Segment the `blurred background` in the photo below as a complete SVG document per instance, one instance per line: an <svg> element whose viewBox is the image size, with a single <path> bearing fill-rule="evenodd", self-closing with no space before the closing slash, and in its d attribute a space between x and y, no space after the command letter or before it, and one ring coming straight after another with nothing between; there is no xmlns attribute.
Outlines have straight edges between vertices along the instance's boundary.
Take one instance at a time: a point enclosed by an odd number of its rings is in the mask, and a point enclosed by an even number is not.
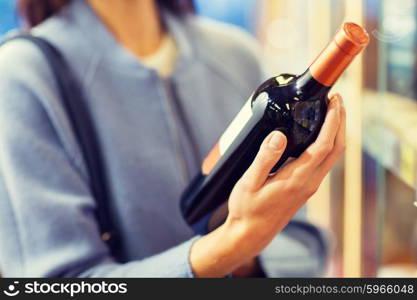
<svg viewBox="0 0 417 300"><path fill-rule="evenodd" d="M328 42L343 21L353 21L365 26L371 35L371 43L365 54L352 65L333 90L342 94L345 99L348 118L347 123L347 149L344 157L334 169L308 204L308 218L329 230L332 237L332 255L326 276L345 277L391 277L400 276L417 277L417 126L417 0L255 0L197 0L196 4L197 14L237 25L256 37L263 47L267 70L270 75L282 73L299 73L305 70L312 60ZM14 0L0 0L0 35L18 26Z"/></svg>

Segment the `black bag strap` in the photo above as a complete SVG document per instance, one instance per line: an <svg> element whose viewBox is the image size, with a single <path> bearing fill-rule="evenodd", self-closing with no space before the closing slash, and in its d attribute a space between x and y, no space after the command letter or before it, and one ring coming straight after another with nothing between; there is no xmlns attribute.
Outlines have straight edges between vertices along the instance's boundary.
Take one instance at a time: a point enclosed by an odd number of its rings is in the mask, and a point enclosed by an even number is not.
<svg viewBox="0 0 417 300"><path fill-rule="evenodd" d="M44 39L27 34L18 34L6 39L2 44L11 40L22 39L30 41L40 49L48 61L58 86L61 98L62 104L66 112L82 152L90 180L90 185L92 193L97 205L97 216L101 234L103 240L107 242L114 254L114 246L117 234L112 219L109 214L110 210L109 203L109 192L107 188L107 175L104 166L104 162L100 146L98 139L85 98L78 82L66 61L60 52L52 45Z"/></svg>

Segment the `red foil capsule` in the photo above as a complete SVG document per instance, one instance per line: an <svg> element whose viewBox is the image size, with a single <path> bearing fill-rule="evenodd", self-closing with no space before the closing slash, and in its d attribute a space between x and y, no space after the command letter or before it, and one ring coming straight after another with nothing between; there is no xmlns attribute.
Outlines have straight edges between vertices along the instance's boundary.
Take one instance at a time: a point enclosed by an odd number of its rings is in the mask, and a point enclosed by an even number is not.
<svg viewBox="0 0 417 300"><path fill-rule="evenodd" d="M319 82L324 85L329 87L333 85L349 65L356 55L360 53L369 43L369 36L365 29L354 23L349 22L343 24L342 28L337 32L334 38L315 60L311 65L310 68L311 75Z"/></svg>

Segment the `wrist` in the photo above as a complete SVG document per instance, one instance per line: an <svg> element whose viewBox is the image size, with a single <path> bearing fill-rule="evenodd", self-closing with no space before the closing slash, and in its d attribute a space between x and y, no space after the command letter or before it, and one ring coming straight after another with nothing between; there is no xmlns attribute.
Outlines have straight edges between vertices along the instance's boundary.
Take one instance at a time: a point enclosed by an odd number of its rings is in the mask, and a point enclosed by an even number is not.
<svg viewBox="0 0 417 300"><path fill-rule="evenodd" d="M265 220L247 219L243 219L237 218L229 217L224 224L230 233L234 235L234 239L237 243L241 245L241 252L248 253L250 258L255 257L260 254L265 247L269 244L271 240L275 237L277 233L274 226L270 226L270 223L265 225Z"/></svg>
<svg viewBox="0 0 417 300"><path fill-rule="evenodd" d="M243 263L257 255L246 239L247 234L245 226L240 223L226 221L226 222L215 230L196 241L191 248L190 256L190 260L192 268L197 277L223 277L232 272Z"/></svg>

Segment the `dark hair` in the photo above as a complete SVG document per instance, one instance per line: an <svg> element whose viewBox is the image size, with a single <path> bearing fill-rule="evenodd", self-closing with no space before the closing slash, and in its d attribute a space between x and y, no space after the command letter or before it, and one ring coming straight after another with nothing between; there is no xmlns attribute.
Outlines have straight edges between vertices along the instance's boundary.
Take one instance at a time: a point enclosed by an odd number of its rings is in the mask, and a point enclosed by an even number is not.
<svg viewBox="0 0 417 300"><path fill-rule="evenodd" d="M18 10L20 15L24 21L29 27L33 27L41 23L45 20L59 11L63 7L73 0L18 0ZM173 13L178 16L183 16L190 13L194 13L194 5L193 0L156 0L160 8L165 8Z"/></svg>

